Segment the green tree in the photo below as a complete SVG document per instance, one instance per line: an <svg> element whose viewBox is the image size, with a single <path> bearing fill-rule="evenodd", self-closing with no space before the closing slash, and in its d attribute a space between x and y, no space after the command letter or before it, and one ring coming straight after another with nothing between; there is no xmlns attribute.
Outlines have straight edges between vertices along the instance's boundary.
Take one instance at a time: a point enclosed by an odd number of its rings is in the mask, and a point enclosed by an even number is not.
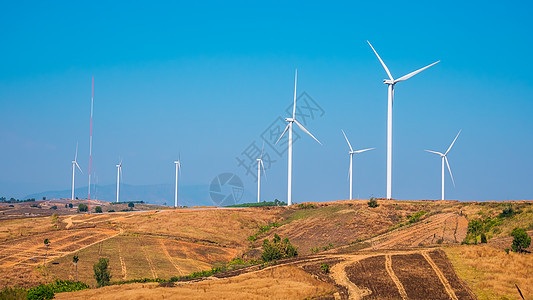
<svg viewBox="0 0 533 300"><path fill-rule="evenodd" d="M514 238L512 243L511 248L513 252L517 252L520 253L525 251L523 250L527 248L530 246L531 242L531 238L527 233L525 229L521 228L516 228L512 231L511 236Z"/></svg>
<svg viewBox="0 0 533 300"><path fill-rule="evenodd" d="M481 233L483 228L483 224L481 220L471 220L468 225L468 229L467 233L471 234L474 238L474 243L477 244L477 236Z"/></svg>
<svg viewBox="0 0 533 300"><path fill-rule="evenodd" d="M88 210L88 206L85 204L82 203L78 205L78 211L81 212L87 212Z"/></svg>
<svg viewBox="0 0 533 300"><path fill-rule="evenodd" d="M99 258L99 262L93 265L94 277L97 282L97 286L100 287L104 286L108 284L111 278L110 271L108 267L109 265L109 259L107 258Z"/></svg>
<svg viewBox="0 0 533 300"><path fill-rule="evenodd" d="M77 274L78 276L77 267L77 266L79 259L80 258L76 255L77 256L73 256L73 262L75 266L75 271L76 269L75 274L76 274L75 277L76 279L74 280L78 281Z"/></svg>
<svg viewBox="0 0 533 300"><path fill-rule="evenodd" d="M102 213L102 207L98 206L96 206L95 209L95 213Z"/></svg>
<svg viewBox="0 0 533 300"><path fill-rule="evenodd" d="M47 257L47 253L50 243L49 239L48 238L43 241L45 242L43 242L46 248L45 256L43 262L43 266L45 266L46 259Z"/></svg>
<svg viewBox="0 0 533 300"><path fill-rule="evenodd" d="M69 208L73 208L73 204L71 203L69 203L68 206Z"/></svg>
<svg viewBox="0 0 533 300"><path fill-rule="evenodd" d="M133 208L134 207L134 203L133 202L129 202L128 205L128 207Z"/></svg>

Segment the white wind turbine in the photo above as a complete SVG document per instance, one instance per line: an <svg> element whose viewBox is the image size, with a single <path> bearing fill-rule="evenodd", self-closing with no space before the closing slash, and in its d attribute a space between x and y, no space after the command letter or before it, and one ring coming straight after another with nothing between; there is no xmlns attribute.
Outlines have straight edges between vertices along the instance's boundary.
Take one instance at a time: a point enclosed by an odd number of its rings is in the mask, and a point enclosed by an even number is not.
<svg viewBox="0 0 533 300"><path fill-rule="evenodd" d="M396 79L393 78L389 70L369 41L367 41L370 46L378 58L383 67L388 75L389 79L384 79L383 82L388 85L388 97L387 130L387 199L392 199L391 191L392 181L392 112L394 93L394 87L396 83L406 80L426 69L440 62L440 60L433 63L427 66L422 68Z"/></svg>
<svg viewBox="0 0 533 300"><path fill-rule="evenodd" d="M445 180L445 175L444 177L445 172L444 165L446 163L448 169L454 186L455 187L454 179L451 170L447 157L447 155L453 146L458 137L461 132L461 129L447 150L444 154L436 151L429 150L425 150L425 151L436 154L441 156L442 164L442 168L441 173L442 177L441 190L441 200L444 200Z"/></svg>
<svg viewBox="0 0 533 300"><path fill-rule="evenodd" d="M262 169L266 179L266 173L263 162L263 154L264 148L264 144L263 142L263 147L262 149L260 158L256 159L258 163L258 177L257 196L257 201L259 204L260 200L260 190L261 172L261 167Z"/></svg>
<svg viewBox="0 0 533 300"><path fill-rule="evenodd" d="M370 148L354 151L344 131L342 130L341 130L349 146L350 150L349 152L350 156L349 176L349 184L350 190L349 188L350 194L349 199L353 199L352 194L353 189L352 188L352 182L353 174L352 176L353 170L352 166L353 162L353 155L356 154L375 149L376 148Z"/></svg>
<svg viewBox="0 0 533 300"><path fill-rule="evenodd" d="M77 156L78 146L78 142L76 145L75 159L72 162L72 191L71 200L74 200L75 181L75 167L77 167L83 175L83 172L77 162Z"/></svg>
<svg viewBox="0 0 533 300"><path fill-rule="evenodd" d="M181 173L181 166L180 155L178 155L178 160L173 162L175 163L175 202L174 208L178 206L178 171L180 175Z"/></svg>
<svg viewBox="0 0 533 300"><path fill-rule="evenodd" d="M119 164L116 165L117 169L117 196L116 201L118 204L119 200L119 195L120 181L120 177L122 174L122 168L121 170L122 163L122 159Z"/></svg>
<svg viewBox="0 0 533 300"><path fill-rule="evenodd" d="M284 118L288 123L285 129L276 143L276 144L280 141L283 136L287 131L289 132L288 141L288 198L287 196L288 202L286 203L290 206L292 203L292 128L294 123L302 130L309 135L321 145L322 145L306 128L295 119L296 105L296 97L297 75L297 69L295 75L295 81L294 98L293 111L292 118Z"/></svg>

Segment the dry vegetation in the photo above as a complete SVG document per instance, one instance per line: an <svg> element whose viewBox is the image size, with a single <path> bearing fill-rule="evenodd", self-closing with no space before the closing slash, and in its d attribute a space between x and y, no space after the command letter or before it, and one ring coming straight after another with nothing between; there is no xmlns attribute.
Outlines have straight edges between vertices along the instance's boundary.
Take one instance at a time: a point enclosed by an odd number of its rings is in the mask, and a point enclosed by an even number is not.
<svg viewBox="0 0 533 300"><path fill-rule="evenodd" d="M168 279L224 265L234 257L260 259L262 240L278 234L298 247L299 256L262 270L257 265L186 283L175 283L175 287L164 287L154 283L120 285L65 294L57 294L57 298L154 298L236 298L253 299L317 297L323 299L362 297L369 299L397 298L398 294L418 299L429 290L433 298L446 299L455 294L458 299L474 298L469 288L481 299L503 298L518 299L514 282L532 299L533 254L506 254L503 249L509 247L512 240L508 235L515 226L533 229L533 202L512 202L516 214L504 218L488 232L489 244L476 246L460 245L467 233L468 221L475 219L496 218L509 203L484 202L468 203L453 201L394 201L378 200L379 207L371 208L364 199L324 203L309 203L287 207L266 207L231 209L176 209L141 212L122 212L86 215L79 214L0 220L0 286L29 286L57 279L74 279L75 273L72 256L79 255L78 279L95 287L92 266L101 257L109 258L112 281L148 278ZM46 268L41 266L45 248L42 241L46 238L51 240ZM331 273L324 273L322 264L330 264ZM433 251L438 246L447 252Z"/></svg>
<svg viewBox="0 0 533 300"><path fill-rule="evenodd" d="M519 254L511 252L507 255L505 251L486 245L472 245L468 246L464 245L459 247L454 247L444 248L447 255L451 261L457 273L472 289L479 299L520 299L519 295L514 284L518 285L527 299L533 299L533 254Z"/></svg>
<svg viewBox="0 0 533 300"><path fill-rule="evenodd" d="M56 299L151 299L156 295L160 299L302 299L333 294L335 290L334 285L319 281L299 268L292 266L280 266L229 278L208 280L192 283L181 283L173 287L161 287L158 283L142 284L133 284L126 286L110 286L95 290L88 290L72 293L57 294Z"/></svg>

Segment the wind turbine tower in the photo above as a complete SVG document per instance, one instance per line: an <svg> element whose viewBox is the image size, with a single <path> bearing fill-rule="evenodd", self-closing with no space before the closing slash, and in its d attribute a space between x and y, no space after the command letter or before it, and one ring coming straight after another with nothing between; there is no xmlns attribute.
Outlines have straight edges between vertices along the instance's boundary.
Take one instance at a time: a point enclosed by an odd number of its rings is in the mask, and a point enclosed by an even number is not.
<svg viewBox="0 0 533 300"><path fill-rule="evenodd" d="M277 144L288 130L288 137L288 190L287 203L289 207L292 203L292 145L293 140L292 137L292 128L294 123L303 131L312 137L316 141L321 145L322 145L304 126L297 121L295 117L296 107L296 98L297 76L297 69L295 75L294 100L292 118L285 118L285 121L288 123L285 129L276 143Z"/></svg>
<svg viewBox="0 0 533 300"><path fill-rule="evenodd" d="M370 46L388 75L389 79L384 79L383 82L388 85L388 102L387 125L387 199L392 199L392 133L392 112L394 93L394 88L396 83L406 80L428 68L440 62L440 60L433 63L427 66L422 68L396 79L393 78L389 70L372 45L367 41Z"/></svg>
<svg viewBox="0 0 533 300"><path fill-rule="evenodd" d="M119 164L116 165L117 169L117 192L116 201L118 204L119 200L119 196L120 182L120 178L122 174L122 168L121 170L122 163L122 159Z"/></svg>
<svg viewBox="0 0 533 300"><path fill-rule="evenodd" d="M452 142L447 150L444 154L440 152L429 150L425 150L425 151L436 154L441 156L441 166L442 164L441 173L441 200L444 200L445 196L444 197L445 191L445 162L446 164L448 169L454 186L455 187L454 179L451 170L447 157L447 155L452 148L460 133L461 133L461 129Z"/></svg>
<svg viewBox="0 0 533 300"><path fill-rule="evenodd" d="M353 176L353 155L371 150L375 149L374 148L370 148L354 151L344 131L342 130L341 130L348 144L350 149L349 153L350 157L349 174L349 200L353 199L352 193L353 189L352 190Z"/></svg>
<svg viewBox="0 0 533 300"><path fill-rule="evenodd" d="M265 175L266 178L266 174L263 162L263 157L264 143L260 158L256 159L258 163L258 174L257 181L258 179L257 194L257 201L259 204L260 200L260 190L261 172L261 167L263 170L263 172Z"/></svg>
<svg viewBox="0 0 533 300"><path fill-rule="evenodd" d="M180 154L177 161L174 161L175 165L175 202L174 207L177 207L178 205L178 173L181 173L181 167Z"/></svg>
<svg viewBox="0 0 533 300"><path fill-rule="evenodd" d="M74 200L75 181L75 168L77 167L83 175L83 172L77 162L77 156L78 146L78 142L76 145L75 159L72 162L72 191L71 200Z"/></svg>

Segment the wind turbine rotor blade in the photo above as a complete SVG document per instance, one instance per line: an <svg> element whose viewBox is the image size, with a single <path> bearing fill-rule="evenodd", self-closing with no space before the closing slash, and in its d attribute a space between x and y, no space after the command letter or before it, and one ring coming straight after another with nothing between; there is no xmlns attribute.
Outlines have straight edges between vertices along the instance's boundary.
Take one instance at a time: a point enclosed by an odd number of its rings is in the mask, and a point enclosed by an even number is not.
<svg viewBox="0 0 533 300"><path fill-rule="evenodd" d="M458 137L462 130L462 128L458 133L453 141L445 153L445 155L450 151Z"/></svg>
<svg viewBox="0 0 533 300"><path fill-rule="evenodd" d="M445 157L444 155L447 166L448 169L452 180L452 182L455 188L454 178L452 174L450 166L448 160L446 156Z"/></svg>
<svg viewBox="0 0 533 300"><path fill-rule="evenodd" d="M264 151L264 140L263 140L261 153L260 160L261 158L261 162L262 164L262 160Z"/></svg>
<svg viewBox="0 0 533 300"><path fill-rule="evenodd" d="M287 124L286 128L285 129L279 138L276 142L275 144L277 145L277 144L281 139L284 135L288 129L290 125L291 124Z"/></svg>
<svg viewBox="0 0 533 300"><path fill-rule="evenodd" d="M296 120L293 121L299 126L301 130L302 130L309 135L316 141L321 145L323 144L311 134L305 127Z"/></svg>
<svg viewBox="0 0 533 300"><path fill-rule="evenodd" d="M349 146L351 152L353 152L353 149L344 131L341 129L342 132Z"/></svg>
<svg viewBox="0 0 533 300"><path fill-rule="evenodd" d="M439 60L427 66L410 73L399 78L395 80L394 79L394 84L395 83L406 80L417 74L430 67L440 62L440 60Z"/></svg>
<svg viewBox="0 0 533 300"><path fill-rule="evenodd" d="M83 174L83 172L81 168L77 162L76 160L75 163L75 164L82 174Z"/></svg>
<svg viewBox="0 0 533 300"><path fill-rule="evenodd" d="M297 85L297 70L296 68L295 75L295 79L294 96L293 112L292 116L293 120L295 118L296 102Z"/></svg>
<svg viewBox="0 0 533 300"><path fill-rule="evenodd" d="M78 143L77 141L76 148L75 157L74 161L78 162L77 161L78 146Z"/></svg>
<svg viewBox="0 0 533 300"><path fill-rule="evenodd" d="M424 150L424 151L436 154L442 156L443 156L445 155L439 152L428 150Z"/></svg>
<svg viewBox="0 0 533 300"><path fill-rule="evenodd" d="M375 149L376 148L366 148L368 149L364 149L355 151L355 153L360 153L368 151Z"/></svg>
<svg viewBox="0 0 533 300"><path fill-rule="evenodd" d="M368 43L372 49L374 53L375 53L379 60L385 70L391 81L395 81L394 80L389 70L381 58L378 54L377 52L368 40L367 41Z"/></svg>

